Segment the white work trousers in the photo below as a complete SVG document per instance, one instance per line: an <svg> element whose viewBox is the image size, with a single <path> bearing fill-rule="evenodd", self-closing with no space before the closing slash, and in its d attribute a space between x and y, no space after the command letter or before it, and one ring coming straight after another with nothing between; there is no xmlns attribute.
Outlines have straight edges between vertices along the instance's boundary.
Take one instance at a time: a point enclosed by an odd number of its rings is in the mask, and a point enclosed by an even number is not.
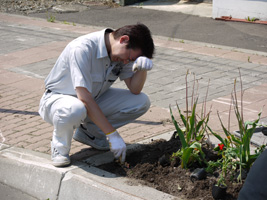
<svg viewBox="0 0 267 200"><path fill-rule="evenodd" d="M89 132L96 136L103 137L104 133L88 118L86 109L83 103L76 97L50 92L52 93L45 93L41 99L39 109L40 116L47 122L54 126L52 141L54 147L58 150L61 155L68 155L70 150L74 129L78 127L82 123L86 124L86 127ZM116 129L134 120L144 114L150 108L150 102L148 97L143 92L137 95L133 94L128 90L115 88L110 88L95 101L97 103L108 120L112 125Z"/></svg>

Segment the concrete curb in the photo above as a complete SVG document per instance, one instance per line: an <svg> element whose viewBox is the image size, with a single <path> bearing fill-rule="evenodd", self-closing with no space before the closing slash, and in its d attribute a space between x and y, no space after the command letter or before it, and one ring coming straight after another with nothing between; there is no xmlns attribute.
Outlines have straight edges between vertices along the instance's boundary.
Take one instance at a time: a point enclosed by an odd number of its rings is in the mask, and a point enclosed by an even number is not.
<svg viewBox="0 0 267 200"><path fill-rule="evenodd" d="M46 154L38 153L29 150L13 147L9 147L11 148L6 148L0 152L0 160L1 164L0 169L1 172L0 177L0 182L25 192L30 195L39 199L57 199L61 181L65 173L75 167L71 166L70 168L56 168L51 165L49 159L50 156Z"/></svg>
<svg viewBox="0 0 267 200"><path fill-rule="evenodd" d="M0 182L25 192L27 194L39 199L48 199L53 200L60 199L80 199L78 200L87 199L131 199L153 199L157 200L166 199L177 199L176 197L159 191L152 188L135 183L129 179L124 177L118 177L114 174L98 169L96 166L113 161L113 157L110 151L102 154L91 157L81 162L74 161L71 166L64 168L57 168L51 165L50 156L46 154L40 153L25 149L5 145L1 145L0 154L0 172ZM169 138L172 134L170 132L150 139ZM138 148L138 144L134 144L127 147L128 150ZM140 143L146 144L150 141L146 140Z"/></svg>

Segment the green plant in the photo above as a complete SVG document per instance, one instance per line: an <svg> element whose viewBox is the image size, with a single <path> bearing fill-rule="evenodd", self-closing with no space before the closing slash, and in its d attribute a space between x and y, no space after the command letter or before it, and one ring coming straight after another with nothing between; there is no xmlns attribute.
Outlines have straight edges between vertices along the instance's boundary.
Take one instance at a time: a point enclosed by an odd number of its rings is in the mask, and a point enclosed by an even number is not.
<svg viewBox="0 0 267 200"><path fill-rule="evenodd" d="M221 163L220 160L213 161L211 160L207 162L207 167L205 169L206 172L212 174L214 173L217 168L221 167Z"/></svg>
<svg viewBox="0 0 267 200"><path fill-rule="evenodd" d="M218 186L226 186L226 182L225 182L227 175L234 177L232 176L234 176L239 165L241 165L240 161L238 158L238 149L230 146L224 149L223 147L220 151L222 158L217 162L221 162L221 173L217 183Z"/></svg>
<svg viewBox="0 0 267 200"><path fill-rule="evenodd" d="M239 159L238 156L238 149L234 147L230 146L226 146L222 143L221 143L213 150L217 151L220 158L215 161L209 161L207 165L206 171L209 173L212 173L219 168L221 171L219 175L219 177L217 181L216 186L222 187L226 187L227 186L226 181L226 177L229 176L233 178L236 174L236 171L239 165L241 164ZM230 140L229 137L228 140Z"/></svg>
<svg viewBox="0 0 267 200"><path fill-rule="evenodd" d="M254 18L250 18L249 15L246 19L247 21L254 22L257 20L258 20L260 19L253 17Z"/></svg>
<svg viewBox="0 0 267 200"><path fill-rule="evenodd" d="M192 112L189 111L188 106L188 89L187 80L188 72L187 70L186 79L186 116L183 115L177 103L176 104L179 114L184 126L184 129L179 126L173 114L172 110L170 105L170 112L172 120L177 132L177 134L183 146L177 152L173 153L172 157L179 157L181 160L181 168L188 168L192 163L197 162L201 163L205 161L205 155L201 147L201 143L204 137L204 136L209 118L209 114L203 113L203 109L199 120L197 120L196 108L198 100L198 98L194 99L195 93L193 85L191 105ZM204 108L205 103L204 103L202 108ZM191 113L191 115L188 114ZM195 80L194 83L195 85Z"/></svg>
<svg viewBox="0 0 267 200"><path fill-rule="evenodd" d="M261 111L258 115L258 117L255 121L249 122L244 122L243 111L243 97L244 93L242 83L241 74L239 69L240 78L241 92L241 103L240 108L238 103L236 87L236 79L234 82L234 89L232 93L232 103L234 107L235 116L238 122L240 137L237 137L230 132L228 126L228 131L222 121L218 113L219 119L226 138L223 139L220 135L212 131L208 125L208 128L215 137L219 139L226 149L225 152L226 152L224 156L228 158L230 154L232 159L232 160L237 159L240 173L238 177L239 183L241 180L242 169L249 170L253 163L262 152L264 149L265 145L260 147L256 149L255 154L251 154L250 147L250 142L253 134L260 119ZM230 115L231 107L230 105L229 116L229 123L230 121Z"/></svg>
<svg viewBox="0 0 267 200"><path fill-rule="evenodd" d="M68 25L70 25L70 23L66 21L64 21L61 23Z"/></svg>
<svg viewBox="0 0 267 200"><path fill-rule="evenodd" d="M47 21L50 22L54 23L55 21L55 15L54 17L51 13L49 16L47 12Z"/></svg>

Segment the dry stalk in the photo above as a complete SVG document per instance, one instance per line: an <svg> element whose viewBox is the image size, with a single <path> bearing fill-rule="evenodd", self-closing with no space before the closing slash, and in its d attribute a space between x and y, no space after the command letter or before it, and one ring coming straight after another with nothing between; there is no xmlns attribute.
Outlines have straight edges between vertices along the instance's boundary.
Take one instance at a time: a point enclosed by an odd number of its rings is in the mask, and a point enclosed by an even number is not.
<svg viewBox="0 0 267 200"><path fill-rule="evenodd" d="M229 113L228 117L229 115L228 120L228 130L230 133L230 125L231 113L233 101L233 98L231 98L231 101L229 111ZM232 93L233 93L233 92L232 91Z"/></svg>
<svg viewBox="0 0 267 200"><path fill-rule="evenodd" d="M193 109L194 95L195 95L194 91L195 85L195 80L196 82L195 78L195 74L194 76L194 79L192 91L191 104L191 112Z"/></svg>
<svg viewBox="0 0 267 200"><path fill-rule="evenodd" d="M240 83L241 89L241 115L242 123L244 126L244 122L243 109L243 96L244 94L242 81L240 68L238 68L239 70Z"/></svg>
<svg viewBox="0 0 267 200"><path fill-rule="evenodd" d="M187 125L186 129L188 129L188 82L187 77L189 73L189 71L188 69L185 77L186 85L186 115Z"/></svg>

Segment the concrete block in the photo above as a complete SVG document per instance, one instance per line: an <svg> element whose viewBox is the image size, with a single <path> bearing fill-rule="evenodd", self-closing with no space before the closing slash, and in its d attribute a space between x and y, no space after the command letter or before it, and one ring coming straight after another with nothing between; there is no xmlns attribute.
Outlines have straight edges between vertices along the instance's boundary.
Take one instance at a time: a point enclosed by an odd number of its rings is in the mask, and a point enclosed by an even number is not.
<svg viewBox="0 0 267 200"><path fill-rule="evenodd" d="M48 199L52 200L57 199L57 197L61 180L66 172L72 168L56 168L50 164L50 156L46 154L39 153L24 149L12 147L5 149L0 152L0 182L20 190L30 195L39 199Z"/></svg>
<svg viewBox="0 0 267 200"><path fill-rule="evenodd" d="M122 177L117 177L116 175L88 165L88 166L73 170L70 172L68 172L62 181L61 187L58 200L70 200L74 199L85 200L91 199L112 200L129 200L150 199L159 200L163 199L168 200L175 199L175 197L146 186L142 186L136 182L126 178Z"/></svg>

